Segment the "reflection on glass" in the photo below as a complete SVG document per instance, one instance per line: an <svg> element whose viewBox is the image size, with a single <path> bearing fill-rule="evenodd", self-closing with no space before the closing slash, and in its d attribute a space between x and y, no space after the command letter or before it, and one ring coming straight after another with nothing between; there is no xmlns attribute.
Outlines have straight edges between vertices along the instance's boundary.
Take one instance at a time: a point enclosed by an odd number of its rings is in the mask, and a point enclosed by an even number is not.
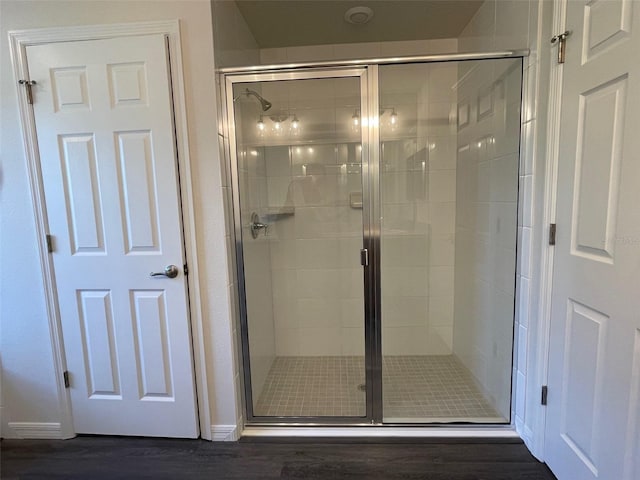
<svg viewBox="0 0 640 480"><path fill-rule="evenodd" d="M380 181L382 217L381 262L383 378L383 410L385 422L456 422L509 423L510 412L517 218L517 199L521 82L521 59L381 66L379 83L381 152Z"/></svg>

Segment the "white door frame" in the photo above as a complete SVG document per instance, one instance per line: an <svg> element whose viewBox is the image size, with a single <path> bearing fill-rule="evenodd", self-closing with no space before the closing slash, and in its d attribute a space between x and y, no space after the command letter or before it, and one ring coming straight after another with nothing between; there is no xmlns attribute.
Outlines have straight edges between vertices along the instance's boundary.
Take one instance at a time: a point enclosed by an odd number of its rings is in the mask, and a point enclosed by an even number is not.
<svg viewBox="0 0 640 480"><path fill-rule="evenodd" d="M536 247L540 249L540 277L538 294L539 302L537 312L537 331L535 336L538 340L537 344L529 345L529 350L536 352L536 362L530 367L530 374L535 380L534 385L548 385L551 318L551 310L555 249L550 247L548 241L548 228L551 223L556 223L558 181L557 178L558 172L563 84L563 65L557 62L556 47L546 42L551 39L543 38L539 44L548 46L552 51L549 57L550 66L549 79L548 110L547 115L545 157L545 173L541 222L536 228L541 231L540 242ZM535 415L531 423L534 431L533 444L529 446L538 459L545 461L546 435L546 409L542 409L539 414ZM554 0L552 32L558 34L566 30L566 14L567 0ZM539 389L532 393L537 396Z"/></svg>
<svg viewBox="0 0 640 480"><path fill-rule="evenodd" d="M67 369L57 299L53 263L48 251L46 237L48 230L43 184L40 172L40 162L33 111L27 100L26 89L18 84L19 80L28 78L26 46L72 41L95 40L119 37L161 34L166 37L168 44L175 125L185 252L189 273L187 277L189 296L189 312L194 363L200 432L202 438L211 440L211 428L204 343L203 318L201 307L195 226L194 200L190 162L179 20L134 23L48 28L11 31L9 35L10 47L31 194L42 274L60 413L60 437L65 439L75 437L69 392L64 385L63 372Z"/></svg>

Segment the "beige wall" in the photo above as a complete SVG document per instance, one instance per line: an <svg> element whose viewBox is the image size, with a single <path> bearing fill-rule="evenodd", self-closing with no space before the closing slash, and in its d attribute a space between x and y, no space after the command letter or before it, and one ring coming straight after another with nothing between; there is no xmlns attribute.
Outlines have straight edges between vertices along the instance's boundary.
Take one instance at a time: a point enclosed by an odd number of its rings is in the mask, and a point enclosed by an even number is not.
<svg viewBox="0 0 640 480"><path fill-rule="evenodd" d="M238 289L235 276L235 251L234 244L231 181L228 165L228 158L230 147L226 129L222 122L218 122L217 139L219 151L221 179L221 193L225 206L224 212L225 218L225 252L227 260L228 297L233 308L228 312L232 341L226 344L228 337L224 336L220 338L220 348L224 351L231 348L231 359L233 363L233 382L234 390L228 389L223 403L235 400L236 410L236 422L239 427L243 423L244 407L242 403L242 361L240 357L239 330L239 306ZM216 69L233 66L254 65L259 64L259 49L251 33L234 0L211 0L213 33L214 37L214 61ZM254 383L261 385L270 366L271 351L270 342L266 342L259 354L261 360L266 358L267 362L262 362L258 377ZM218 118L224 118L223 111L226 107L224 99L220 98L217 105L219 112ZM215 74L216 93L223 94L220 83L222 79L221 75ZM250 252L258 256L265 251L265 246L261 244L262 253L259 248ZM263 325L267 336L272 334L269 329L269 318ZM266 311L269 316L272 309L267 306ZM223 428L219 437L226 436Z"/></svg>
<svg viewBox="0 0 640 480"><path fill-rule="evenodd" d="M235 1L229 0L211 0L215 54L215 63L217 68L259 64L259 48Z"/></svg>
<svg viewBox="0 0 640 480"><path fill-rule="evenodd" d="M229 282L227 265L223 205L217 137L216 99L213 78L213 40L210 2L206 0L182 1L20 1L4 0L0 3L1 95L2 136L0 142L2 216L0 220L1 301L2 403L2 435L8 437L15 434L7 427L7 422L60 422L45 306L25 160L18 120L18 110L7 36L9 30L59 26L103 24L175 19L181 20L187 111L194 191L201 290L211 407L211 424L236 426L238 413L234 393L234 379L229 302Z"/></svg>

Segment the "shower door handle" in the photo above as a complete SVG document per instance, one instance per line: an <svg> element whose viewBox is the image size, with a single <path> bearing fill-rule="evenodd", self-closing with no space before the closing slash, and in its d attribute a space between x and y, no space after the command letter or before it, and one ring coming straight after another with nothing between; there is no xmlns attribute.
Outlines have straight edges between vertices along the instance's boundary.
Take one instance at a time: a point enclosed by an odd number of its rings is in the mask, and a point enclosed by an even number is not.
<svg viewBox="0 0 640 480"><path fill-rule="evenodd" d="M360 252L360 261L362 266L368 266L369 264L369 258L368 249L361 249Z"/></svg>
<svg viewBox="0 0 640 480"><path fill-rule="evenodd" d="M267 230L268 225L261 222L260 221L258 214L254 212L251 216L251 222L249 226L251 232L252 238L256 239L258 236L260 230Z"/></svg>

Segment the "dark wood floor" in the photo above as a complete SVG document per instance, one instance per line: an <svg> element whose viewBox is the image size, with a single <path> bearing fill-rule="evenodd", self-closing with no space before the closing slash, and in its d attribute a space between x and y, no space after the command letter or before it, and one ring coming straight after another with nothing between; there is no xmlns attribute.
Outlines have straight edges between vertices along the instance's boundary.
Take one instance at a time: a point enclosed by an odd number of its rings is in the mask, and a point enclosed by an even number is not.
<svg viewBox="0 0 640 480"><path fill-rule="evenodd" d="M150 479L209 479L268 480L272 479L305 480L361 479L418 480L550 480L555 478L544 465L535 460L520 441L508 440L437 439L388 441L288 439L275 441L250 441L215 443L197 440L102 437L80 437L70 440L3 440L1 444L1 479L122 479L127 478Z"/></svg>

